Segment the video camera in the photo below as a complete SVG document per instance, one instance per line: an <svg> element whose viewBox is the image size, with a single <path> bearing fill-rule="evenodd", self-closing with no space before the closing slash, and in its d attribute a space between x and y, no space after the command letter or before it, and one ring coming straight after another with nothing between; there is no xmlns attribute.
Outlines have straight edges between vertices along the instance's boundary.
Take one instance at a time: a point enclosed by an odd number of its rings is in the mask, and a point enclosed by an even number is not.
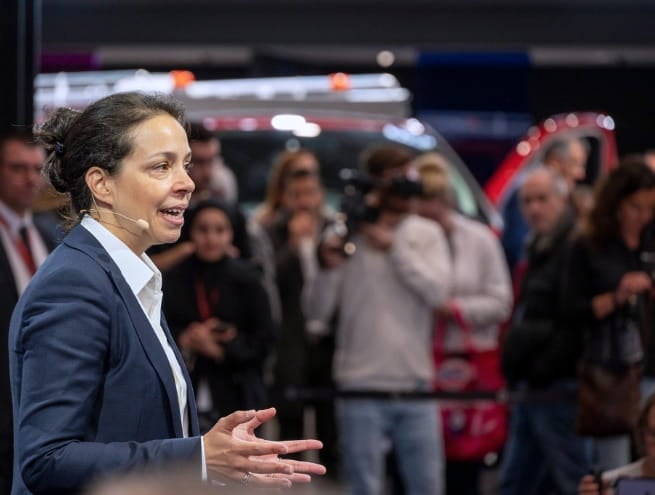
<svg viewBox="0 0 655 495"><path fill-rule="evenodd" d="M418 178L408 175L404 175L385 180L377 179L359 171L351 169L342 169L339 173L340 180L344 183L337 220L333 229L338 236L344 240L344 250L347 255L353 254L355 249L351 241L352 236L362 223L375 223L380 215L379 205L371 204L368 200L370 193L376 189L382 190L384 193L408 199L422 195L422 185Z"/></svg>

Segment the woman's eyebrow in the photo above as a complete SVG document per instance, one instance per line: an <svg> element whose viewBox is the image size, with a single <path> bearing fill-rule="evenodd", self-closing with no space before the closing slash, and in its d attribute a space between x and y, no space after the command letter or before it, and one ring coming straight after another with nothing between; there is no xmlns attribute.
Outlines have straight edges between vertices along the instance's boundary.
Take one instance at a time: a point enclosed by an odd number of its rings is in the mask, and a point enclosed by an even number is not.
<svg viewBox="0 0 655 495"><path fill-rule="evenodd" d="M163 156L169 160L173 160L178 157L178 153L173 151L158 151L147 157L147 159L155 158L156 157ZM191 150L184 155L184 160L189 160L191 157Z"/></svg>

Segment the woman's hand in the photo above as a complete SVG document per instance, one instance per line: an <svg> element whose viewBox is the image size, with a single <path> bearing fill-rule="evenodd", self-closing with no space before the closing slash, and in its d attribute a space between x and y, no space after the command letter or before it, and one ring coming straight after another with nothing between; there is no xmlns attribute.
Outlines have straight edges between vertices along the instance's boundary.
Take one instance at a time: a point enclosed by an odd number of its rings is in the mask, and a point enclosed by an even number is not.
<svg viewBox="0 0 655 495"><path fill-rule="evenodd" d="M204 436L205 456L208 473L213 478L221 480L227 479L239 482L262 486L277 487L288 487L295 483L308 483L312 474L321 475L325 473L325 467L319 464L279 458L280 454L295 453L323 448L321 442L314 440L299 440L275 442L257 438L254 430L275 416L275 408L256 411L239 411L220 419L212 429Z"/></svg>
<svg viewBox="0 0 655 495"><path fill-rule="evenodd" d="M590 475L585 475L581 480L578 487L578 495L601 495L600 487L594 476Z"/></svg>
<svg viewBox="0 0 655 495"><path fill-rule="evenodd" d="M440 307L435 311L435 316L438 318L442 318L447 319L452 317L455 313L456 303L454 299L449 299Z"/></svg>
<svg viewBox="0 0 655 495"><path fill-rule="evenodd" d="M214 330L218 327L219 321L213 317L203 322L195 322L191 323L178 339L181 348L216 360L222 359L224 354L224 350L219 341Z"/></svg>
<svg viewBox="0 0 655 495"><path fill-rule="evenodd" d="M639 271L625 273L623 276L616 291L616 299L619 304L623 304L624 303L633 297L652 288L652 282L650 278L646 273Z"/></svg>
<svg viewBox="0 0 655 495"><path fill-rule="evenodd" d="M328 269L332 269L340 267L345 262L344 241L342 238L336 236L332 236L325 239L319 246L319 257L324 267Z"/></svg>
<svg viewBox="0 0 655 495"><path fill-rule="evenodd" d="M220 344L225 344L233 340L238 334L238 330L234 325L229 323L223 322L217 320L218 322L215 330L214 331L215 338Z"/></svg>
<svg viewBox="0 0 655 495"><path fill-rule="evenodd" d="M295 249L299 246L303 239L314 239L317 237L319 225L318 217L313 213L305 211L294 213L288 223L289 244Z"/></svg>

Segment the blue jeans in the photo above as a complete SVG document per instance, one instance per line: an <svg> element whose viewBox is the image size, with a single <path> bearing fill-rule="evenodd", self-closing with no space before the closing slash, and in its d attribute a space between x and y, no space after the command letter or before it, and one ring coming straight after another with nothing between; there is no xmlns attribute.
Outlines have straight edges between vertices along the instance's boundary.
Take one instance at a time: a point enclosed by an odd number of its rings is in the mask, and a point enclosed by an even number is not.
<svg viewBox="0 0 655 495"><path fill-rule="evenodd" d="M436 401L428 400L345 399L337 400L337 415L344 467L349 481L351 493L358 495L381 495L384 490L385 468L385 456L392 446L407 495L443 495L444 456L440 422Z"/></svg>
<svg viewBox="0 0 655 495"><path fill-rule="evenodd" d="M509 436L499 474L501 495L542 495L545 481L548 481L559 495L578 495L577 487L580 480L589 470L589 448L588 441L576 435L574 429L576 405L572 396L570 401L542 401L518 402L511 408ZM551 386L550 391L560 390L571 395L576 386L574 382L561 382Z"/></svg>

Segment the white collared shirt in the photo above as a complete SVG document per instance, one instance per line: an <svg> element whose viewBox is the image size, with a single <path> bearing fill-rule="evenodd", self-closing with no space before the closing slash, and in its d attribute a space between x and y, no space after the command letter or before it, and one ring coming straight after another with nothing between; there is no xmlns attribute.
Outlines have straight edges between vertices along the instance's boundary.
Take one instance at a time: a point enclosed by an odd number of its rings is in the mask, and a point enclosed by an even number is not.
<svg viewBox="0 0 655 495"><path fill-rule="evenodd" d="M188 437L188 420L187 387L181 368L161 326L162 284L162 277L160 272L145 253L139 257L119 239L101 224L86 214L81 223L101 244L115 263L139 302L155 333L167 357L174 379L179 407L180 416L184 437Z"/></svg>
<svg viewBox="0 0 655 495"><path fill-rule="evenodd" d="M48 254L48 250L43 240L34 226L32 214L29 211L21 217L0 200L0 216L4 221L4 223L0 221L0 241L4 247L15 282L18 295L22 294L31 279L31 273L16 248L15 242L20 239L19 231L22 226L26 227L29 237L30 243L29 247L37 269L45 260Z"/></svg>

